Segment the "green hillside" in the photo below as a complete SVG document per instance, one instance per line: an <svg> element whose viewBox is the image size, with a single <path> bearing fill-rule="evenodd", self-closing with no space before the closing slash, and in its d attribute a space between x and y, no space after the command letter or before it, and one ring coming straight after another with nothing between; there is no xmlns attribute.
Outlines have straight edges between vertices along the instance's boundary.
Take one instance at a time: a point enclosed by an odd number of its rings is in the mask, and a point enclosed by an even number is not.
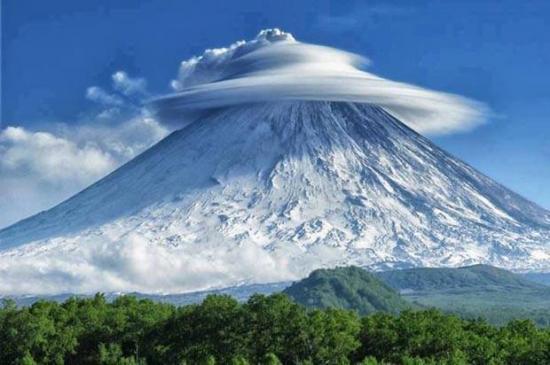
<svg viewBox="0 0 550 365"><path fill-rule="evenodd" d="M503 324L510 320L520 318L531 319L541 326L550 326L550 287L529 280L523 276L501 269L486 265L475 265L461 268L419 268L381 272L375 274L390 286L399 291L404 298L413 303L426 307L435 307L451 313L455 313L467 318L473 318L482 317L495 324Z"/></svg>
<svg viewBox="0 0 550 365"><path fill-rule="evenodd" d="M378 312L397 313L408 308L427 308L432 307L467 318L475 318L482 317L494 324L502 325L513 319L530 319L541 326L550 326L550 287L531 281L520 275L488 265L475 265L461 268L420 268L371 273L357 267L345 267L317 270L311 273L307 278L295 283L283 292L299 303L309 308L330 308L351 309L363 314Z"/></svg>
<svg viewBox="0 0 550 365"><path fill-rule="evenodd" d="M376 274L379 278L392 287L399 290L412 290L416 291L433 290L466 289L509 288L536 289L541 289L545 287L541 284L538 284L521 276L508 271L487 265L475 265L459 268L419 268L381 272Z"/></svg>
<svg viewBox="0 0 550 365"><path fill-rule="evenodd" d="M322 269L314 271L306 278L293 284L283 291L298 303L311 308L329 308L352 309L361 314L368 314L373 312L382 311L392 313L396 313L413 306L400 296L398 292L388 286L374 275L360 268L351 266L332 269Z"/></svg>

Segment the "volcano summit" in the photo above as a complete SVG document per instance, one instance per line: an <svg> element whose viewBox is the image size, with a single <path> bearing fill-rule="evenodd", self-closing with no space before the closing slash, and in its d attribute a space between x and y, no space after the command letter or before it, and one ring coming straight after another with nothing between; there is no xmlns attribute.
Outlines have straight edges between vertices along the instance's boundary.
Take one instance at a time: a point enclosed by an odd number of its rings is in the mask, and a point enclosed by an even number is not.
<svg viewBox="0 0 550 365"><path fill-rule="evenodd" d="M359 58L341 51L296 42L290 34L269 29L250 42L239 42L227 48L206 51L203 55L182 63L179 78L172 83L176 93L151 102L162 117L180 125L178 130L130 162L63 203L0 231L0 293L14 294L109 291L180 292L248 283L281 281L302 277L315 268L354 264L374 268L413 266L462 266L481 262L515 270L550 271L550 213L507 189L435 146L419 133L435 133L468 128L481 120L485 109L474 101L380 78L355 68Z"/></svg>

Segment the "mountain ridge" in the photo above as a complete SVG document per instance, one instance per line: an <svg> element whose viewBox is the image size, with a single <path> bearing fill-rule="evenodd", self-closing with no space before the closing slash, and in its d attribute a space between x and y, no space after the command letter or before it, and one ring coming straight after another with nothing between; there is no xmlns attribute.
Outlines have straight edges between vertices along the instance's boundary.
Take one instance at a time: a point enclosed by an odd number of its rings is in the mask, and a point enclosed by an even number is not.
<svg viewBox="0 0 550 365"><path fill-rule="evenodd" d="M456 268L419 268L377 272L376 276L395 289L407 291L440 290L465 289L489 289L495 287L550 290L547 286L535 282L506 270L487 265L478 264L474 265Z"/></svg>

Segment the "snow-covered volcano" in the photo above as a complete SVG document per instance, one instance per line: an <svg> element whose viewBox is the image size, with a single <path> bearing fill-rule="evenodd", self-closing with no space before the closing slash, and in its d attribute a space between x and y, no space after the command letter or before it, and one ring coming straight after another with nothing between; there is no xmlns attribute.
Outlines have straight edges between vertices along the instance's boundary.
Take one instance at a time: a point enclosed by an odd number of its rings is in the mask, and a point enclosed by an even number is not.
<svg viewBox="0 0 550 365"><path fill-rule="evenodd" d="M550 271L550 213L503 187L447 153L398 120L383 107L375 104L338 101L290 100L231 105L210 109L196 121L178 130L144 153L85 190L57 206L0 231L0 293L33 293L110 291L179 292L246 283L283 281L300 277L319 267L355 264L375 268L393 266L461 266L477 263L486 263L515 270Z"/></svg>
<svg viewBox="0 0 550 365"><path fill-rule="evenodd" d="M216 110L201 120L174 133L134 160L59 206L21 222L0 232L2 285L11 284L10 276L35 268L33 281L43 275L45 288L66 284L65 290L75 290L74 285L90 290L96 285L119 289L117 281L128 290L148 290L179 291L257 281L277 281L304 275L316 267L349 264L373 266L402 264L420 266L456 266L482 262L518 270L549 270L550 214L494 182L443 151L376 106L339 102L283 102Z"/></svg>

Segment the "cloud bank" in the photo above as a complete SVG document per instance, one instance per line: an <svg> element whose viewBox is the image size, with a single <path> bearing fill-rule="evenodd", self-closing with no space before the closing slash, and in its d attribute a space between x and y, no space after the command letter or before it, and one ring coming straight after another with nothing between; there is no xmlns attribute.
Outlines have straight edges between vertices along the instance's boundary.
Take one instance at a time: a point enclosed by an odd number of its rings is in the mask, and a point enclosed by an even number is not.
<svg viewBox="0 0 550 365"><path fill-rule="evenodd" d="M434 91L408 84L382 78L360 69L369 63L365 58L337 49L297 42L291 34L275 29L261 31L256 38L247 42L241 41L224 48L206 50L201 56L194 57L181 63L178 77L170 83L176 93L153 100L152 104L156 107L160 115L167 119L185 118L186 114L208 109L249 103L294 100L325 100L377 104L418 132L432 135L468 130L483 122L488 109L481 103L456 95Z"/></svg>
<svg viewBox="0 0 550 365"><path fill-rule="evenodd" d="M45 249L36 249L35 244L26 245L27 250L33 252L22 256L9 250L0 252L0 293L6 295L68 293L93 293L98 291L113 292L178 293L226 286L228 282L242 283L251 282L277 282L295 279L300 277L288 269L288 262L283 258L278 258L253 243L246 243L237 247L227 246L224 250L217 245L201 245L201 249L169 246L150 242L143 236L136 234L130 234L119 239L110 241L106 236L99 239L81 237L68 245L58 245L54 242Z"/></svg>

